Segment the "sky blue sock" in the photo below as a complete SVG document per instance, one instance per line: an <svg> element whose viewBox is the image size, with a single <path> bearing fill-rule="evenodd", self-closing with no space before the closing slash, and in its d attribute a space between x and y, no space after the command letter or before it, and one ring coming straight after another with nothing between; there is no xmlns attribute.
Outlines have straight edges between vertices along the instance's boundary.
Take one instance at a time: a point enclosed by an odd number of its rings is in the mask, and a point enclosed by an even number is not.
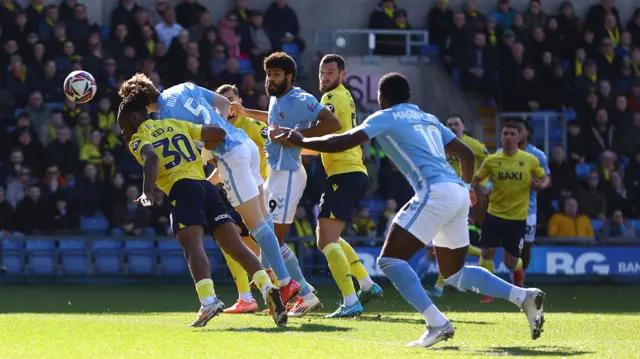
<svg viewBox="0 0 640 359"><path fill-rule="evenodd" d="M271 266L276 276L280 280L290 278L289 272L288 272L281 254L277 238L266 222L262 222L250 231L252 235L258 244L262 252L262 255Z"/></svg>
<svg viewBox="0 0 640 359"><path fill-rule="evenodd" d="M270 214L271 213L267 213L264 217L264 219L267 223L273 232L275 233L274 224L273 220Z"/></svg>
<svg viewBox="0 0 640 359"><path fill-rule="evenodd" d="M301 271L297 257L295 255L286 244L280 247L280 248L284 262L290 274L292 279L296 281L299 285L301 289L300 294L302 296L309 294L311 291L306 281L304 276Z"/></svg>
<svg viewBox="0 0 640 359"><path fill-rule="evenodd" d="M489 296L509 300L513 285L494 275L484 268L476 266L472 266L466 265L458 272L445 280L446 283Z"/></svg>
<svg viewBox="0 0 640 359"><path fill-rule="evenodd" d="M420 314L424 313L428 307L432 305L433 303L426 293L417 275L411 267L406 261L400 259L387 257L379 257L377 263L380 268L388 278L392 281L394 285L406 301L410 303Z"/></svg>

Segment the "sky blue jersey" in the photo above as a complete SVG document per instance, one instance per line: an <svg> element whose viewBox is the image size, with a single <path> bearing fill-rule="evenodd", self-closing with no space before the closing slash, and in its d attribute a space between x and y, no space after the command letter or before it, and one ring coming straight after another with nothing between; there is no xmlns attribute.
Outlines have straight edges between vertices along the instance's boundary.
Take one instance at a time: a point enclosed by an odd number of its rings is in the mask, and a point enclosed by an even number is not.
<svg viewBox="0 0 640 359"><path fill-rule="evenodd" d="M276 124L281 127L293 128L298 130L302 130L310 128L316 120L320 112L324 107L317 101L315 97L303 90L297 87L293 87L289 92L280 98L271 97L268 112L268 125ZM300 147L287 148L277 143L267 141L266 145L267 155L267 162L270 168L276 170L287 170L296 171L301 165Z"/></svg>
<svg viewBox="0 0 640 359"><path fill-rule="evenodd" d="M445 182L464 184L446 160L445 146L456 137L454 133L443 125L435 116L423 112L417 105L402 103L387 109L378 111L367 118L358 128L364 131L370 139L375 138L386 154L396 165L410 183L415 192L424 190L430 185Z"/></svg>
<svg viewBox="0 0 640 359"><path fill-rule="evenodd" d="M191 122L195 124L208 124L217 126L222 128L226 131L226 135L222 143L212 151L217 156L222 155L247 139L247 135L241 130L236 128L220 116L212 106L215 95L215 93L205 88L200 87L190 83L183 83L167 89L159 97L157 105L158 119L172 118L185 121Z"/></svg>
<svg viewBox="0 0 640 359"><path fill-rule="evenodd" d="M547 158L543 151L534 146L529 143L524 151L533 155L539 160L541 168L542 167L547 175L550 175L550 170L548 166ZM537 214L537 191L530 190L530 198L529 205L528 214ZM498 148L497 152L502 151L502 148Z"/></svg>

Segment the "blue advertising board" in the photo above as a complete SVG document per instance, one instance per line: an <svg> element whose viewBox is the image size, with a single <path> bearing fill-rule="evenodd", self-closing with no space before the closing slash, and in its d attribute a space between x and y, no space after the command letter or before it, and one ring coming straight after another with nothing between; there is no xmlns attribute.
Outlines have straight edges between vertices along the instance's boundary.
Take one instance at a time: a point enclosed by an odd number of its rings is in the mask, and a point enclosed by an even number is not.
<svg viewBox="0 0 640 359"><path fill-rule="evenodd" d="M633 276L640 277L640 247L590 247L568 246L538 246L533 248L532 260L526 273L541 275L558 275L577 276L581 275L618 276ZM368 272L373 276L384 276L376 264L376 259L379 255L381 247L354 247ZM431 274L437 274L437 264L426 260L425 250L421 250L408 262L420 275ZM498 250L495 260L495 271L499 274L505 274L509 272L502 261L502 250ZM468 265L478 265L478 257L469 257L467 261Z"/></svg>

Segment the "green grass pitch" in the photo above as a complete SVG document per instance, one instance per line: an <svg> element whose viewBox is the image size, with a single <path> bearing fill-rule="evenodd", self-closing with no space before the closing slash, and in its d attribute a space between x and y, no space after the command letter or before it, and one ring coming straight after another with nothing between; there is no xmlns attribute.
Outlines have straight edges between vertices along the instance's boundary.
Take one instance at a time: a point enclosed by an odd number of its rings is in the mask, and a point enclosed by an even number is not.
<svg viewBox="0 0 640 359"><path fill-rule="evenodd" d="M290 319L288 329L276 328L269 316L259 314L239 315L222 315L213 319L205 329L187 328L199 307L193 286L184 285L89 286L0 286L0 358L199 358L311 358L424 358L428 357L457 358L512 356L544 358L640 358L640 286L542 286L547 293L545 331L540 339L531 341L525 315L510 303L499 301L491 305L479 305L480 295L448 292L435 302L454 323L456 334L453 340L440 343L429 349L405 348L404 344L419 337L424 330L423 321L402 299L393 287L385 286L385 299L366 305L364 315L358 319L344 320L323 319L322 315L334 310L339 299L337 290L330 286L317 288L325 306L323 311L298 319ZM216 287L219 296L228 305L232 305L237 295L233 286Z"/></svg>

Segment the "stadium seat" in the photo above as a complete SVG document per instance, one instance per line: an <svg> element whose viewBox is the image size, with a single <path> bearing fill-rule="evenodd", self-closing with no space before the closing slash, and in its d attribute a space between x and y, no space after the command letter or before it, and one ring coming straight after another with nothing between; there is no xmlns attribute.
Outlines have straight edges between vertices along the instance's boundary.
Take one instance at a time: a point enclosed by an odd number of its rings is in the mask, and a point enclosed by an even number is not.
<svg viewBox="0 0 640 359"><path fill-rule="evenodd" d="M594 164L586 163L582 164L577 164L576 167L576 173L579 179L585 179L592 170L594 168Z"/></svg>
<svg viewBox="0 0 640 359"><path fill-rule="evenodd" d="M110 33L110 29L109 25L105 24L101 24L99 28L100 36L102 40L108 40L109 38Z"/></svg>
<svg viewBox="0 0 640 359"><path fill-rule="evenodd" d="M26 110L23 108L16 108L14 112L14 117L17 118Z"/></svg>
<svg viewBox="0 0 640 359"><path fill-rule="evenodd" d="M591 223L593 231L597 233L602 227L604 222L598 219L591 219Z"/></svg>
<svg viewBox="0 0 640 359"><path fill-rule="evenodd" d="M188 266L183 254L183 250L179 243L175 240L160 240L158 243L158 251L160 271L161 275L171 275L184 274L188 273Z"/></svg>
<svg viewBox="0 0 640 359"><path fill-rule="evenodd" d="M54 240L26 240L27 272L29 274L48 275L52 275L56 274L57 261L56 244Z"/></svg>
<svg viewBox="0 0 640 359"><path fill-rule="evenodd" d="M87 242L83 240L61 240L59 243L59 253L62 272L65 275L84 275L88 274Z"/></svg>
<svg viewBox="0 0 640 359"><path fill-rule="evenodd" d="M376 218L382 214L384 213L386 207L386 203L384 200L378 199L367 199L369 200L364 200L360 202L361 205L366 207L369 208L369 213L371 218Z"/></svg>
<svg viewBox="0 0 640 359"><path fill-rule="evenodd" d="M94 261L94 274L107 275L116 275L121 274L122 254L122 242L119 240L97 240L92 243L92 253Z"/></svg>
<svg viewBox="0 0 640 359"><path fill-rule="evenodd" d="M302 63L301 58L301 53L300 49L297 44L293 43L286 43L282 45L282 51L284 52L293 58L298 65L297 68L297 74L300 74L302 69L301 66Z"/></svg>
<svg viewBox="0 0 640 359"><path fill-rule="evenodd" d="M242 74L249 73L253 73L254 71L253 66L250 60L248 59L237 59L239 66L238 72Z"/></svg>
<svg viewBox="0 0 640 359"><path fill-rule="evenodd" d="M564 112L564 116L567 123L568 123L575 120L576 118L576 112L573 110L565 110Z"/></svg>
<svg viewBox="0 0 640 359"><path fill-rule="evenodd" d="M210 237L205 237L204 244L204 248L210 261L212 269L215 274L220 274L224 271L226 267L224 259L221 251L219 247L215 241Z"/></svg>
<svg viewBox="0 0 640 359"><path fill-rule="evenodd" d="M24 273L24 267L25 269L24 260L25 255L24 248L24 242L20 240L10 240L6 239L2 241L2 263L6 268L8 274L16 275Z"/></svg>
<svg viewBox="0 0 640 359"><path fill-rule="evenodd" d="M560 201L558 200L554 200L552 201L551 202L552 206L555 212L560 212Z"/></svg>
<svg viewBox="0 0 640 359"><path fill-rule="evenodd" d="M156 274L156 262L155 241L151 240L127 240L124 242L125 254L127 257L128 269L127 273L135 275L152 275Z"/></svg>
<svg viewBox="0 0 640 359"><path fill-rule="evenodd" d="M64 103L62 102L47 102L49 103L45 103L45 107L50 110L57 109L62 110L64 107Z"/></svg>
<svg viewBox="0 0 640 359"><path fill-rule="evenodd" d="M90 235L100 235L98 236L106 235L109 225L107 218L102 215L96 215L91 217L81 217L80 229L86 232Z"/></svg>
<svg viewBox="0 0 640 359"><path fill-rule="evenodd" d="M420 55L423 56L427 56L438 57L440 54L439 49L437 45L427 45L420 48Z"/></svg>

